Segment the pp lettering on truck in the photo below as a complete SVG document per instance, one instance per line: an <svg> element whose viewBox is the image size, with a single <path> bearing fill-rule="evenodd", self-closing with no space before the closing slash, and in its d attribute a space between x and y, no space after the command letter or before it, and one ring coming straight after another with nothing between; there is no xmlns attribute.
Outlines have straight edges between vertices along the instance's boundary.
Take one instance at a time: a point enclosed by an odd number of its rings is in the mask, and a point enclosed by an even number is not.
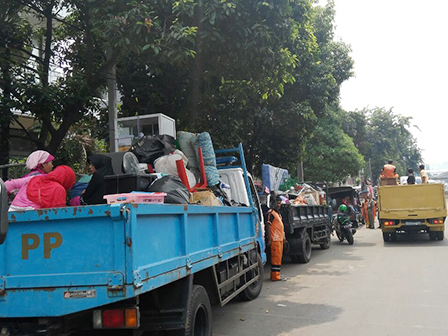
<svg viewBox="0 0 448 336"><path fill-rule="evenodd" d="M63 241L62 234L56 232L43 233L43 255L44 259L51 259L51 251L58 248L62 245ZM22 234L22 260L29 260L30 251L35 250L40 246L41 242L39 235L33 233L29 234Z"/></svg>

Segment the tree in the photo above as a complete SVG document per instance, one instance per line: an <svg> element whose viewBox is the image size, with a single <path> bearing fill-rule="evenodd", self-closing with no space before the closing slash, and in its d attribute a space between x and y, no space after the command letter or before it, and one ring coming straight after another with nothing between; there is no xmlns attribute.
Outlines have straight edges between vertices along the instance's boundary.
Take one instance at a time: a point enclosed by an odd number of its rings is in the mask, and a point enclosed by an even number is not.
<svg viewBox="0 0 448 336"><path fill-rule="evenodd" d="M184 3L178 17L184 24L198 26L193 46L195 57L179 65L152 54L126 60L119 71L120 89L124 96L123 115L163 111L178 121L178 128L197 132L206 130L211 133L216 146L228 146L243 142L249 167L258 167L265 162L292 168L303 153L305 140L311 135L317 119L325 115L327 105L338 101L339 85L352 75L351 70L353 62L349 56L349 48L342 43L333 41L334 4L330 2L325 8L314 6L312 1L306 0L256 1L220 1L216 0ZM142 84L137 89L133 83L137 81ZM166 11L165 17L170 18L170 12ZM161 2L151 6L161 6Z"/></svg>
<svg viewBox="0 0 448 336"><path fill-rule="evenodd" d="M356 176L365 163L363 157L355 146L352 138L344 132L342 127L343 121L341 117L344 114L338 111L320 119L311 139L306 144L306 151L304 163L305 176L306 180L333 182L343 181L349 176Z"/></svg>
<svg viewBox="0 0 448 336"><path fill-rule="evenodd" d="M372 175L373 181L377 180L383 166L389 159L393 160L399 175L406 175L407 168L411 168L417 170L418 165L422 162L422 155L415 138L409 129L416 126L412 126L412 118L395 114L392 109L378 108L370 109L366 108L360 111L351 112L346 115L348 121L345 125L346 132L354 139L355 145L366 159L370 159L372 170Z"/></svg>
<svg viewBox="0 0 448 336"><path fill-rule="evenodd" d="M99 110L107 76L113 65L130 53L140 54L153 47L156 42L162 52L175 53L179 50L169 43L170 39L180 40L194 32L174 23L168 27L168 32L161 41L155 41L151 38L150 29L161 26L156 16L144 2L137 1L113 0L96 1L92 0L73 0L69 1L55 0L18 0L8 1L7 5L13 8L13 4L20 3L20 19L27 22L40 21L40 25L34 25L31 34L32 39L22 45L16 44L10 51L13 57L17 57L24 53L29 57L22 63L18 65L20 72L11 78L11 96L14 101L16 110L34 115L41 124L40 131L36 137L33 133L27 133L27 138L35 142L37 147L55 153L71 126ZM3 44L0 48L0 54L8 51ZM2 96L2 102L7 103L7 97Z"/></svg>
<svg viewBox="0 0 448 336"><path fill-rule="evenodd" d="M14 109L17 105L14 98L14 90L15 90L13 78L20 74L19 68L23 63L29 52L24 46L29 42L29 35L31 30L31 26L20 18L19 14L22 9L21 4L15 1L7 0L0 0L0 8L2 8L0 15L0 54L0 89L1 93L0 106L0 165L5 164L9 162L10 137L10 124L14 117L13 113ZM17 49L22 50L22 52L14 53ZM6 174L2 178L7 179Z"/></svg>

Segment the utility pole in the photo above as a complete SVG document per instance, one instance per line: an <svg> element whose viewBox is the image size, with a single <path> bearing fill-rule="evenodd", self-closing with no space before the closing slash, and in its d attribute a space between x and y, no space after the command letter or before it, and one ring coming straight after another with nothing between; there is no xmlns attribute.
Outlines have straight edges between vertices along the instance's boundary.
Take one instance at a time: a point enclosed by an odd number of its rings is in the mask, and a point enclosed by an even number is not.
<svg viewBox="0 0 448 336"><path fill-rule="evenodd" d="M371 160L369 157L369 178L372 182L372 173L371 164Z"/></svg>
<svg viewBox="0 0 448 336"><path fill-rule="evenodd" d="M107 76L108 97L109 131L109 151L112 153L118 151L117 138L117 100L116 77L116 62L109 72ZM110 59L112 52L110 48L107 52L107 59Z"/></svg>
<svg viewBox="0 0 448 336"><path fill-rule="evenodd" d="M303 165L303 161L301 161L297 163L297 177L299 182L304 182L304 174Z"/></svg>

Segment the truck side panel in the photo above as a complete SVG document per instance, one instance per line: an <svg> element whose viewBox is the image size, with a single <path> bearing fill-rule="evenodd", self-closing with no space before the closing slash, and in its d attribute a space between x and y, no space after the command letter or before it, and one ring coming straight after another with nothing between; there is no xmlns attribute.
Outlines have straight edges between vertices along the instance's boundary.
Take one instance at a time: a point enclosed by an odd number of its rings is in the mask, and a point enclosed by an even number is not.
<svg viewBox="0 0 448 336"><path fill-rule="evenodd" d="M213 265L218 262L232 257L243 251L247 251L256 247L254 227L254 215L251 208L189 206L179 205L143 205L139 204L135 212L137 225L131 226L132 248L132 264L133 274L128 274L128 278L133 278L133 283L138 292L144 292L151 289L156 288L166 282L158 280L162 276L168 276L167 270L174 270L172 276L178 278ZM170 246L170 242L175 242L176 247ZM153 246L158 246L154 249L147 249ZM167 207L171 208L168 214Z"/></svg>

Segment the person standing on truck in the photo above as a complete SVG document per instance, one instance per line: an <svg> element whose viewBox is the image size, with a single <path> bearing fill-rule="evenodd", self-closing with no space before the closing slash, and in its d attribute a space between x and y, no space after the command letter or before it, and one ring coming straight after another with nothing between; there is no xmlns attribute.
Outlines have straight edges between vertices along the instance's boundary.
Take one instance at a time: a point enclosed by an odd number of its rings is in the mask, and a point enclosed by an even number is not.
<svg viewBox="0 0 448 336"><path fill-rule="evenodd" d="M409 168L408 170L408 174L407 183L408 185L412 185L416 183L416 181L413 169Z"/></svg>
<svg viewBox="0 0 448 336"><path fill-rule="evenodd" d="M396 168L393 164L393 160L388 160L387 164L384 165L381 172L380 178L383 179L398 178L398 174L396 172Z"/></svg>
<svg viewBox="0 0 448 336"><path fill-rule="evenodd" d="M419 168L419 170L421 178L421 184L428 184L428 176L425 170L425 166L424 165L420 165Z"/></svg>
<svg viewBox="0 0 448 336"><path fill-rule="evenodd" d="M282 201L279 195L275 199L275 204L272 209L271 208L268 212L266 227L266 242L267 246L270 246L271 252L271 281L287 280L280 275L280 271L282 260L283 251L284 231L284 227L280 213L280 209Z"/></svg>

